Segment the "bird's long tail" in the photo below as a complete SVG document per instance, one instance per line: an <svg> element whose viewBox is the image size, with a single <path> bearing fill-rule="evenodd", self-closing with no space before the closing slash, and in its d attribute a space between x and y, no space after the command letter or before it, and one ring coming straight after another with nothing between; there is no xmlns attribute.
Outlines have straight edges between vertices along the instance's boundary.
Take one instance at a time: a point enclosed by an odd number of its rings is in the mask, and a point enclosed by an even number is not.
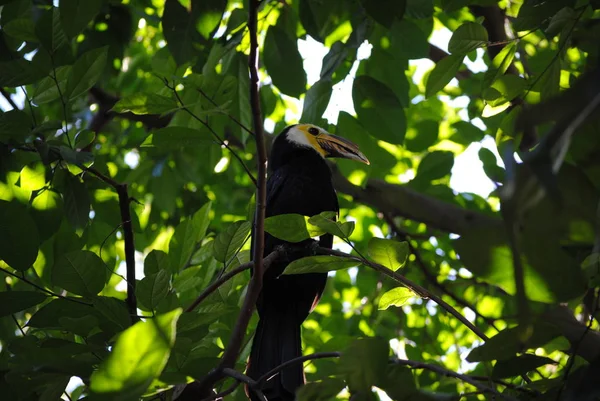
<svg viewBox="0 0 600 401"><path fill-rule="evenodd" d="M299 320L295 311L285 309L293 309L295 305L286 305L271 305L264 307L260 314L260 319L255 334L252 345L247 375L256 380L274 368L285 362L302 355L301 342L301 326L302 320ZM275 374L265 382L262 391L269 401L294 401L296 389L304 384L304 375L302 363L297 363L284 369ZM251 389L246 389L252 401L259 400Z"/></svg>

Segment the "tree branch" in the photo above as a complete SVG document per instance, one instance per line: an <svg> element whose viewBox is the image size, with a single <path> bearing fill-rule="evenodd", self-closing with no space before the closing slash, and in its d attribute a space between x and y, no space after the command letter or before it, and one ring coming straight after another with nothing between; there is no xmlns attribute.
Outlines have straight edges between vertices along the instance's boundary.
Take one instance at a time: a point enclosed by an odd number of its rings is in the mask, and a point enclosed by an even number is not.
<svg viewBox="0 0 600 401"><path fill-rule="evenodd" d="M121 219L121 224L123 228L123 233L125 249L125 253L127 285L127 296L126 301L132 324L139 320L137 316L137 302L135 292L136 283L135 262L135 247L133 229L130 210L130 198L128 194L128 188L126 183L119 183L94 168L82 166L83 170L90 173L114 188L118 195Z"/></svg>
<svg viewBox="0 0 600 401"><path fill-rule="evenodd" d="M319 359L330 358L339 358L342 354L339 352L322 352L298 357L294 358L283 363L272 369L257 379L255 386L261 388L264 383L269 380L277 373L286 368L290 366L308 361Z"/></svg>
<svg viewBox="0 0 600 401"><path fill-rule="evenodd" d="M250 389L263 401L268 401L268 400L261 390L257 388L256 383L253 379L231 368L223 368L223 374L243 383L247 384Z"/></svg>
<svg viewBox="0 0 600 401"><path fill-rule="evenodd" d="M430 299L456 318L478 336L485 341L489 339L483 332L469 321L454 308L439 297L431 292L400 274L389 269L384 266L366 259L354 256L340 251L319 247L318 250L318 254L338 256L353 259L358 262L370 267L376 271L383 274L404 285L421 297L425 299Z"/></svg>
<svg viewBox="0 0 600 401"><path fill-rule="evenodd" d="M207 287L185 311L190 313L194 309L211 294L216 290L224 283L236 275L253 267L255 262L251 261L250 262L243 264L228 272L212 283ZM264 270L268 269L270 265L282 255L283 251L281 248L277 248L264 258L263 264Z"/></svg>
<svg viewBox="0 0 600 401"><path fill-rule="evenodd" d="M476 307L452 292L439 282L434 274L427 267L419 251L411 242L409 234L403 232L394 221L392 217L387 214L383 214L385 219L392 230L397 236L406 241L412 254L415 256L415 260L419 266L425 277L432 285L451 298L458 304L468 308L474 312L476 316L480 318L497 331L501 331L495 326L494 320L479 313Z"/></svg>
<svg viewBox="0 0 600 401"><path fill-rule="evenodd" d="M0 87L0 92L7 101L11 106L15 110L19 109L9 93L3 88Z"/></svg>
<svg viewBox="0 0 600 401"><path fill-rule="evenodd" d="M438 366L417 361L398 359L393 363L404 366L408 366L414 369L424 369L446 376L455 378L469 384L483 392L488 393L509 401L517 401L517 399L509 395L498 392L497 390L481 383L467 375L461 374Z"/></svg>
<svg viewBox="0 0 600 401"><path fill-rule="evenodd" d="M495 226L500 227L502 220L478 212L467 210L455 205L422 194L405 186L395 184L391 184L381 180L375 179L368 180L366 187L362 188L351 183L333 165L332 169L334 186L339 191L353 197L355 201L371 206L384 213L394 216L399 216L424 223L433 228L452 233L460 234L477 227L486 227Z"/></svg>
<svg viewBox="0 0 600 401"><path fill-rule="evenodd" d="M92 306L92 305L83 301L79 301L78 299L64 296L60 294L51 291L25 278L24 276L22 277L1 267L0 266L0 270L4 273L20 280L53 297L64 299L73 302L88 306Z"/></svg>

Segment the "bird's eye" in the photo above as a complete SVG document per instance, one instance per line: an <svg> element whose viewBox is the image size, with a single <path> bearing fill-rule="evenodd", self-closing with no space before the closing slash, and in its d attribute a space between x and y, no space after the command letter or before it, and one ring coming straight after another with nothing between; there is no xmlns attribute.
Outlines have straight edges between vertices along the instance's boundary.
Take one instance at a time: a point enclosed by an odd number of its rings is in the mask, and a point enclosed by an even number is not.
<svg viewBox="0 0 600 401"><path fill-rule="evenodd" d="M310 127L308 130L308 132L312 135L317 136L319 134L319 130L318 129L314 127Z"/></svg>

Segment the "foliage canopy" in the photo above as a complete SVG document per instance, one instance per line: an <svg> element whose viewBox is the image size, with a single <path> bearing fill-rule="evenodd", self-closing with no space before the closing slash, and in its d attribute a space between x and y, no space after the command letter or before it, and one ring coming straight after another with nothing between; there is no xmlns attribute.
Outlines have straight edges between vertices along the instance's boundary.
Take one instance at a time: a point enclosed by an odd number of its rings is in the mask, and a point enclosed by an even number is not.
<svg viewBox="0 0 600 401"><path fill-rule="evenodd" d="M294 243L326 231L335 234L337 252L294 261L285 274L334 270L320 304L303 325L304 354L329 352L304 366L309 383L298 392L298 399L482 400L487 398L518 400L594 400L598 398L600 249L600 68L600 2L596 0L284 0L263 0L258 7L260 102L268 142L287 125L300 121L319 125L354 141L372 162L368 167L341 159L332 169L341 207L340 223L329 216L284 215L265 221L268 232ZM174 386L203 378L218 365L235 327L247 289L257 161L248 62L251 44L248 17L253 0L0 0L0 276L0 394L10 400L103 399L172 399ZM487 197L451 189L450 180L456 159L468 149L478 149L479 164L470 166L474 175L481 170L497 187ZM243 374L249 350L248 341L257 320L253 316L234 369ZM213 383L220 392L236 383L230 376ZM313 66L317 49L325 49L318 77ZM337 91L352 99L353 111L338 102ZM246 399L241 385L225 399ZM447 52L430 42L447 35Z"/></svg>

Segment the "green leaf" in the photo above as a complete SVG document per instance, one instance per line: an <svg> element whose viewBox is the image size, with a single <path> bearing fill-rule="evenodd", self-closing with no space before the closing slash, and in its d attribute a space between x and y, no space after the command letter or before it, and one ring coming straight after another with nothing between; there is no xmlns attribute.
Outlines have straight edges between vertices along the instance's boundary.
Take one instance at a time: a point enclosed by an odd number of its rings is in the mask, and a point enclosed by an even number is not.
<svg viewBox="0 0 600 401"><path fill-rule="evenodd" d="M90 306L76 303L66 299L58 298L52 300L40 308L30 319L27 324L28 327L50 329L55 328L57 329L62 327L59 321L60 317L67 317L73 319L79 319L94 313L94 309Z"/></svg>
<svg viewBox="0 0 600 401"><path fill-rule="evenodd" d="M48 189L38 193L31 205L32 207L30 211L35 223L37 226L40 238L43 241L49 238L57 232L60 226L64 216L64 210L63 201L59 194L52 190Z"/></svg>
<svg viewBox="0 0 600 401"><path fill-rule="evenodd" d="M346 386L343 380L332 378L328 378L318 382L311 382L306 384L299 388L296 394L296 401L329 401L336 398L334 397L343 390Z"/></svg>
<svg viewBox="0 0 600 401"><path fill-rule="evenodd" d="M195 21L185 7L177 0L166 0L162 20L162 29L164 37L167 43L167 46L178 66L193 60L197 53L193 43L202 38L201 37L195 26Z"/></svg>
<svg viewBox="0 0 600 401"><path fill-rule="evenodd" d="M442 178L450 174L451 171L454 164L454 156L452 152L446 151L435 151L427 154L421 161L417 169L416 179L429 182L438 179Z"/></svg>
<svg viewBox="0 0 600 401"><path fill-rule="evenodd" d="M309 218L299 214L282 214L266 218L264 223L265 231L275 237L283 240L289 242L297 243L313 237L322 235L325 231L310 224L308 224Z"/></svg>
<svg viewBox="0 0 600 401"><path fill-rule="evenodd" d="M60 23L60 12L58 8L52 7L52 8L44 10L38 19L35 25L35 33L40 42L43 46L45 51L53 58L55 58L59 52L59 49L68 47L68 40ZM51 64L55 64L54 59Z"/></svg>
<svg viewBox="0 0 600 401"><path fill-rule="evenodd" d="M199 227L194 222L193 218L188 218L180 223L176 228L175 232L171 238L169 245L169 254L170 264L176 273L177 272L183 269L189 261L196 245L198 243L197 239L199 235Z"/></svg>
<svg viewBox="0 0 600 401"><path fill-rule="evenodd" d="M83 149L87 147L93 143L96 137L96 135L93 131L88 129L85 129L78 132L75 137L75 148L78 149Z"/></svg>
<svg viewBox="0 0 600 401"><path fill-rule="evenodd" d="M58 83L58 88L57 84L52 77L45 77L38 82L33 93L33 102L38 105L44 104L59 99L60 95L65 93L68 79L71 74L72 67L71 65L57 67L55 70L56 73L55 77ZM53 71L52 75L54 75Z"/></svg>
<svg viewBox="0 0 600 401"><path fill-rule="evenodd" d="M11 110L0 114L0 141L5 142L12 138L16 141L20 142L24 142L25 137L30 133L32 124L31 118L29 114L20 110Z"/></svg>
<svg viewBox="0 0 600 401"><path fill-rule="evenodd" d="M108 268L100 258L95 253L85 250L80 250L67 253L59 257L52 269L52 283L72 293L83 296L92 296L98 294L104 287L107 275Z"/></svg>
<svg viewBox="0 0 600 401"><path fill-rule="evenodd" d="M204 147L211 146L214 142L213 138L209 137L206 132L197 129L185 127L171 126L155 130L146 140L141 146L143 147L150 146L166 150L179 150L183 148L194 147Z"/></svg>
<svg viewBox="0 0 600 401"><path fill-rule="evenodd" d="M576 4L574 0L528 0L523 2L523 4L520 8L517 18L513 21L513 28L516 32L520 32L539 28L547 26L549 23L551 18L556 14L564 7L572 7Z"/></svg>
<svg viewBox="0 0 600 401"><path fill-rule="evenodd" d="M548 323L540 322L535 322L534 324L523 327L518 326L503 330L488 340L482 345L472 350L467 357L467 361L472 362L499 360L507 360L514 356L517 352L523 352L528 349L535 349L544 345L560 335L557 328Z"/></svg>
<svg viewBox="0 0 600 401"><path fill-rule="evenodd" d="M600 286L600 253L595 252L586 257L582 263L582 269L585 276L588 282L588 286L591 288L595 287Z"/></svg>
<svg viewBox="0 0 600 401"><path fill-rule="evenodd" d="M429 120L424 120L418 122L408 129L404 147L410 151L416 153L424 151L437 142L439 131L439 124L437 121Z"/></svg>
<svg viewBox="0 0 600 401"><path fill-rule="evenodd" d="M320 255L316 256L312 256L301 258L290 263L286 268L283 274L290 275L294 274L317 273L327 273L330 271L334 271L357 266L362 264L351 258L327 255Z"/></svg>
<svg viewBox="0 0 600 401"><path fill-rule="evenodd" d="M274 85L284 94L294 97L298 97L305 92L306 82L306 74L303 67L303 61L298 50L296 38L289 36L284 29L278 26L270 26L267 32L264 45L263 55L265 65Z"/></svg>
<svg viewBox="0 0 600 401"><path fill-rule="evenodd" d="M361 3L368 15L373 18L373 19L387 28L390 28L392 24L395 20L402 20L406 7L406 0L402 0L379 2L368 0L361 0Z"/></svg>
<svg viewBox="0 0 600 401"><path fill-rule="evenodd" d="M426 84L425 96L428 98L434 95L445 87L456 75L463 62L464 55L452 54L439 61L429 75Z"/></svg>
<svg viewBox="0 0 600 401"><path fill-rule="evenodd" d="M66 212L67 219L74 228L84 228L89 222L90 200L88 192L84 184L76 177L66 173L65 178L63 192L65 212Z"/></svg>
<svg viewBox="0 0 600 401"><path fill-rule="evenodd" d="M144 274L147 276L158 272L162 270L171 271L170 261L168 256L165 252L158 250L152 250L146 257L144 261Z"/></svg>
<svg viewBox="0 0 600 401"><path fill-rule="evenodd" d="M145 322L139 322L122 333L117 340L110 355L91 376L90 390L104 399L109 399L115 401L137 399L143 395L154 379L158 378L166 364L175 341L176 325L181 309L177 309L168 313L156 316Z"/></svg>
<svg viewBox="0 0 600 401"><path fill-rule="evenodd" d="M510 74L500 76L494 83L483 92L483 97L491 106L496 107L512 100L522 94L526 87L526 82L522 77Z"/></svg>
<svg viewBox="0 0 600 401"><path fill-rule="evenodd" d="M416 59L428 57L429 47L427 39L428 35L423 31L423 27L419 25L412 20L407 19L395 20L390 30L391 42L389 52L396 58L405 59Z"/></svg>
<svg viewBox="0 0 600 401"><path fill-rule="evenodd" d="M210 39L215 33L220 24L227 5L227 0L194 0L191 2L192 10L192 17L197 20L196 27L205 39Z"/></svg>
<svg viewBox="0 0 600 401"><path fill-rule="evenodd" d="M550 358L529 354L522 355L505 360L501 360L496 363L492 371L492 378L504 378L513 377L525 374L541 366L548 364L556 364L556 362Z"/></svg>
<svg viewBox="0 0 600 401"><path fill-rule="evenodd" d="M470 22L466 22L457 28L453 34L449 42L448 47L449 52L453 54L465 55L470 52L484 45L488 42L488 32L481 24Z"/></svg>
<svg viewBox="0 0 600 401"><path fill-rule="evenodd" d="M513 60L516 53L517 47L516 42L512 42L508 44L496 55L492 61L492 66L485 72L484 77L482 83L482 89L484 90L487 88L501 76L503 75L511 64Z"/></svg>
<svg viewBox="0 0 600 401"><path fill-rule="evenodd" d="M38 255L39 237L35 223L27 211L21 204L0 200L0 236L2 239L0 242L0 259L4 260L8 265L17 270L23 271L28 269L32 266Z"/></svg>
<svg viewBox="0 0 600 401"><path fill-rule="evenodd" d="M300 120L305 123L319 124L328 105L332 94L332 85L330 80L318 80L307 92L304 101L304 106Z"/></svg>
<svg viewBox="0 0 600 401"><path fill-rule="evenodd" d="M136 286L136 293L138 301L149 310L154 310L159 303L166 297L169 291L169 274L166 270L161 270L156 273L144 277Z"/></svg>
<svg viewBox="0 0 600 401"><path fill-rule="evenodd" d="M112 111L120 113L130 112L137 115L154 114L162 114L172 112L178 109L177 102L173 98L151 93L136 93L118 101L113 107Z"/></svg>
<svg viewBox="0 0 600 401"><path fill-rule="evenodd" d="M353 232L356 224L352 221L344 222L339 222L334 220L337 213L329 211L327 212L323 212L318 215L313 216L309 218L308 222L313 225L320 228L326 232L344 239L348 239Z"/></svg>
<svg viewBox="0 0 600 401"><path fill-rule="evenodd" d="M0 62L0 86L15 87L23 85L31 84L43 78L47 72L40 68L30 61L22 59Z"/></svg>
<svg viewBox="0 0 600 401"><path fill-rule="evenodd" d="M406 130L406 119L402 105L392 90L387 86L381 82L369 76L364 75L356 78L353 84L352 95L354 104L359 120L362 124L375 138L380 139L393 144L402 144Z"/></svg>
<svg viewBox="0 0 600 401"><path fill-rule="evenodd" d="M394 271L395 271L404 266L409 253L408 243L406 241L400 242L393 240L374 237L368 241L368 253L374 261Z"/></svg>
<svg viewBox="0 0 600 401"><path fill-rule="evenodd" d="M48 296L40 292L30 291L4 291L0 293L0 317L4 317L29 308L44 302Z"/></svg>
<svg viewBox="0 0 600 401"><path fill-rule="evenodd" d="M99 312L101 316L116 324L121 330L127 329L131 324L131 319L125 302L113 297L97 296L92 298L92 303L95 310Z"/></svg>
<svg viewBox="0 0 600 401"><path fill-rule="evenodd" d="M61 23L64 31L68 37L73 38L82 31L100 10L103 4L103 0L62 0L59 2L60 18Z"/></svg>
<svg viewBox="0 0 600 401"><path fill-rule="evenodd" d="M193 222L198 228L198 234L196 240L197 242L201 242L205 238L207 229L208 229L210 222L210 215L212 207L212 202L208 201L194 214L193 218Z"/></svg>
<svg viewBox="0 0 600 401"><path fill-rule="evenodd" d="M213 243L213 254L216 260L222 263L228 263L230 260L242 245L249 235L251 228L251 223L247 221L238 221L229 225L226 230L222 231L215 239Z"/></svg>
<svg viewBox="0 0 600 401"><path fill-rule="evenodd" d="M46 173L45 167L40 161L26 166L21 170L20 177L20 186L25 189L33 191L38 190L42 188L46 185L45 173Z"/></svg>
<svg viewBox="0 0 600 401"><path fill-rule="evenodd" d="M33 42L37 42L38 39L35 33L35 26L33 21L29 18L18 18L8 22L3 28L6 34L15 38L25 41Z"/></svg>
<svg viewBox="0 0 600 401"><path fill-rule="evenodd" d="M404 287L398 287L384 293L379 300L378 309L383 310L387 309L391 306L395 306L399 307L405 305L410 299L415 297L417 295L408 288Z"/></svg>
<svg viewBox="0 0 600 401"><path fill-rule="evenodd" d="M381 377L385 376L386 367L388 362L389 346L386 340L378 338L364 338L356 340L343 352L339 362L339 370L341 374L345 376L349 388L351 392L370 392L372 386L376 385Z"/></svg>
<svg viewBox="0 0 600 401"><path fill-rule="evenodd" d="M63 94L65 101L70 101L87 92L99 79L104 71L107 61L108 46L94 49L81 55L75 62L67 80L66 90Z"/></svg>

